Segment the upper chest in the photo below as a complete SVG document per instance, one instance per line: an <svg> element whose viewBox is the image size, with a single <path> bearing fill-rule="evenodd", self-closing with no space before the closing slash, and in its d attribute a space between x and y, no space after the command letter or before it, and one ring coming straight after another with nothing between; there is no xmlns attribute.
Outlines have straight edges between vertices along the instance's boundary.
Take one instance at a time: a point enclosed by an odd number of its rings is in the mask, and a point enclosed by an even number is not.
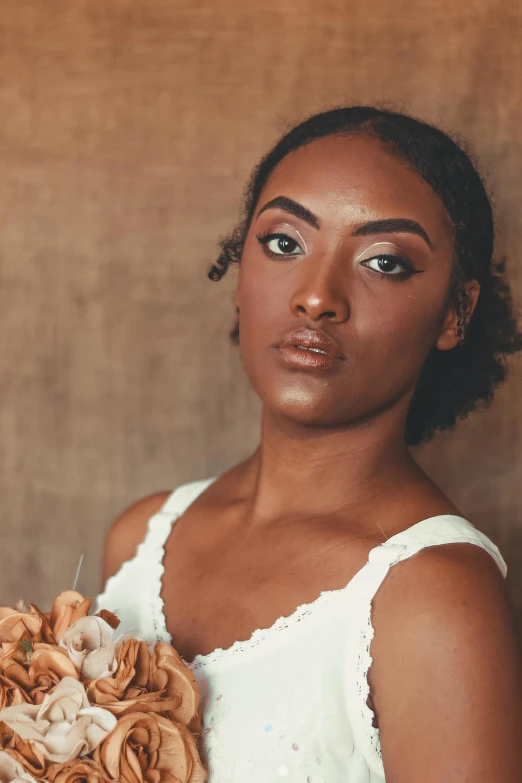
<svg viewBox="0 0 522 783"><path fill-rule="evenodd" d="M292 615L298 606L314 602L322 592L342 589L365 564L370 549L379 543L379 536L358 531L349 533L335 519L322 526L319 520L291 521L257 530L245 530L231 523L209 525L208 514L190 510L179 525L175 525L165 547L162 593L166 623L175 645L185 658L190 659L197 654L206 654L218 647L227 648L236 641L247 640L258 628L269 628L279 617Z"/></svg>

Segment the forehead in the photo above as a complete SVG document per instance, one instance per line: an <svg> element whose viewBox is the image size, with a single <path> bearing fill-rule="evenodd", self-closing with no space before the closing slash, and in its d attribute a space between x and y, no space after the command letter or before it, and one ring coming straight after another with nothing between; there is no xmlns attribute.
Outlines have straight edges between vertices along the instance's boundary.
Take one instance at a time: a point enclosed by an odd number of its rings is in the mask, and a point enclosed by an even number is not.
<svg viewBox="0 0 522 783"><path fill-rule="evenodd" d="M440 231L451 232L448 216L440 199L428 184L402 160L386 150L380 141L374 138L360 135L332 135L314 141L286 156L270 175L259 200L259 207L278 195L284 195L302 203L322 220L341 220L352 223L378 218L402 217L416 220L433 233Z"/></svg>

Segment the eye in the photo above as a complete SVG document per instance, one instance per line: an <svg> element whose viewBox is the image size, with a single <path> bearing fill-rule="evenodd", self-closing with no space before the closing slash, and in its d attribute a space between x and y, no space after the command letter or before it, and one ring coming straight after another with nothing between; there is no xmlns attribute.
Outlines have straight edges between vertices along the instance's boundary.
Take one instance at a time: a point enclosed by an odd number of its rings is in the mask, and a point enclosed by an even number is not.
<svg viewBox="0 0 522 783"><path fill-rule="evenodd" d="M267 248L267 250L272 256L297 255L302 255L304 251L303 250L296 240L285 234L281 233L275 233L257 237L258 241Z"/></svg>
<svg viewBox="0 0 522 783"><path fill-rule="evenodd" d="M403 258L389 254L381 254L369 259L361 262L362 265L368 268L387 276L410 276L417 273L421 270L415 270L410 263Z"/></svg>

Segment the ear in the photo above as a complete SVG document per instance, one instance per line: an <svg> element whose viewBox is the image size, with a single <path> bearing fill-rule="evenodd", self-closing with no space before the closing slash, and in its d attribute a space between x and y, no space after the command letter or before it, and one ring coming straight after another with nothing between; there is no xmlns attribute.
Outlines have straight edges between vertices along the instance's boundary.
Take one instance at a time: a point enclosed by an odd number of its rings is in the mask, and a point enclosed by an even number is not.
<svg viewBox="0 0 522 783"><path fill-rule="evenodd" d="M437 349L444 351L453 349L463 340L459 334L459 326L466 328L474 312L480 293L480 286L477 280L472 280L465 283L463 287L463 298L464 312L460 314L460 324L459 317L455 304L451 305L446 313L439 337L436 344Z"/></svg>

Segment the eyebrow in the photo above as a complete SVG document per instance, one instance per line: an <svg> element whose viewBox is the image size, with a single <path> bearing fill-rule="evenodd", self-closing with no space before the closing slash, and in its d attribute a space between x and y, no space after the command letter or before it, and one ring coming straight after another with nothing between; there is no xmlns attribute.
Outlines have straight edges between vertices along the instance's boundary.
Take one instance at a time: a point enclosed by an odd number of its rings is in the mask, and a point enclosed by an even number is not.
<svg viewBox="0 0 522 783"><path fill-rule="evenodd" d="M259 211L257 215L258 216L269 209L280 209L304 221L317 230L319 230L321 224L319 219L312 212L302 205L292 199L285 196L278 196L265 204Z"/></svg>
<svg viewBox="0 0 522 783"><path fill-rule="evenodd" d="M393 219L386 219L369 221L361 225L353 232L352 236L363 236L375 234L402 233L409 233L418 235L425 241L430 249L432 249L432 243L426 231L420 224L413 220L402 218L395 218Z"/></svg>
<svg viewBox="0 0 522 783"><path fill-rule="evenodd" d="M402 233L410 233L420 236L432 250L432 243L425 229L416 221L404 218L392 218L369 221L357 227L351 235L356 236L365 236L375 234ZM265 204L259 211L257 216L270 209L280 209L306 222L316 230L320 230L321 222L317 216L301 204L286 196L278 196Z"/></svg>

